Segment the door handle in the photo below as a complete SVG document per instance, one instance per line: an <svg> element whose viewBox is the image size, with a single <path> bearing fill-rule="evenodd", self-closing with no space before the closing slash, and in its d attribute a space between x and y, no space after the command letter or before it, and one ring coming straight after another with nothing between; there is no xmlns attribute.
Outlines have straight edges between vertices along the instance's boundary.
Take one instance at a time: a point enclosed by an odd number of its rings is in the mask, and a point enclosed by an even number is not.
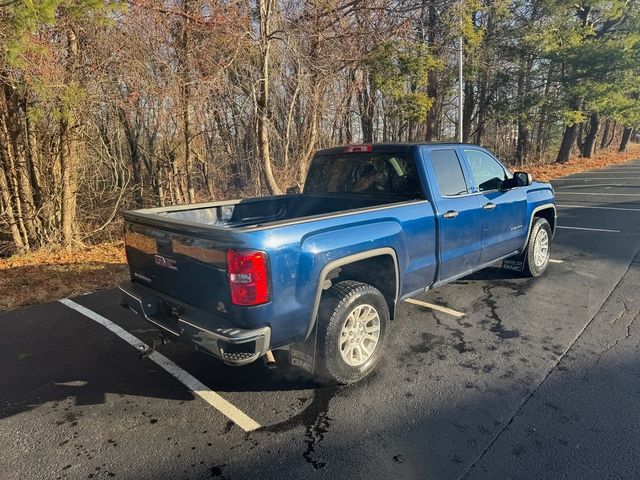
<svg viewBox="0 0 640 480"><path fill-rule="evenodd" d="M443 214L443 218L448 219L452 219L458 216L459 214L459 212L452 210L450 210Z"/></svg>
<svg viewBox="0 0 640 480"><path fill-rule="evenodd" d="M496 204L490 203L488 203L483 206L484 211L485 210L490 211L496 208Z"/></svg>

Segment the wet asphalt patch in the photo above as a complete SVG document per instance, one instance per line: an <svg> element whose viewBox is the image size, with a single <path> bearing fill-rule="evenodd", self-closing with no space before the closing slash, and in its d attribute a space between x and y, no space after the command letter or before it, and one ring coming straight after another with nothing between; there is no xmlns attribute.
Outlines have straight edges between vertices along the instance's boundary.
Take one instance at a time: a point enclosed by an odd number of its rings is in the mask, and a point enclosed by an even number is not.
<svg viewBox="0 0 640 480"><path fill-rule="evenodd" d="M135 349L99 325L59 303L36 306L1 314L0 385L0 466L6 478L288 478L338 476L382 478L638 478L638 462L632 453L640 447L637 376L638 332L636 328L638 263L633 263L640 243L640 213L612 209L639 208L633 197L573 194L569 206L559 208L559 225L621 231L617 233L580 230L558 230L552 247L553 262L544 276L532 280L498 268L488 268L416 299L463 313L461 318L418 305L401 304L392 326L387 353L375 375L351 387L322 388L286 369L269 370L261 362L237 370L176 342L159 347L160 353L260 424L259 430L245 432L150 360L140 360ZM155 330L120 306L115 290L78 297L74 301L111 321L146 343L151 341ZM601 181L579 174L556 183L557 190L590 183L595 192L630 193L640 185L631 175L627 180ZM619 166L608 169L606 176L616 177Z"/></svg>

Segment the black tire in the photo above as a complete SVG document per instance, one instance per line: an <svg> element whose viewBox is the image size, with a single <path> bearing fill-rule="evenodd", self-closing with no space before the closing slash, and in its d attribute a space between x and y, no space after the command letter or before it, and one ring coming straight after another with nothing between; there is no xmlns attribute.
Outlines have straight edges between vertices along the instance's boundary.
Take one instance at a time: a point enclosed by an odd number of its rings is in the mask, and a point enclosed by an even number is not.
<svg viewBox="0 0 640 480"><path fill-rule="evenodd" d="M524 273L529 276L533 277L537 277L543 274L549 264L551 236L552 234L550 224L545 218L535 216L531 229L526 249L524 261ZM545 230L548 244L546 259L541 263L536 264L535 251L536 241L541 230Z"/></svg>
<svg viewBox="0 0 640 480"><path fill-rule="evenodd" d="M379 290L370 285L355 281L343 281L334 285L323 294L319 309L317 322L318 334L316 365L316 381L327 384L347 384L356 382L364 378L371 373L382 356L390 319L388 307L385 299ZM379 323L379 336L369 357L361 365L355 366L350 365L343 357L340 344L341 334L349 316L358 307L364 308L371 307L378 313ZM348 345L343 340L342 345L348 349ZM373 343L368 339L368 347Z"/></svg>

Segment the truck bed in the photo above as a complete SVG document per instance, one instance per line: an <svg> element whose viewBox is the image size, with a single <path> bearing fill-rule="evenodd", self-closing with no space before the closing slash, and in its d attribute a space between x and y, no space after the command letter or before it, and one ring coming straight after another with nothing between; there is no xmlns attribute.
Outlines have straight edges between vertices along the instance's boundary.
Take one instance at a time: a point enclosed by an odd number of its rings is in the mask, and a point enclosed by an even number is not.
<svg viewBox="0 0 640 480"><path fill-rule="evenodd" d="M387 195L342 195L338 194L322 195L297 194L284 196L266 197L234 201L150 209L140 212L170 219L195 224L226 228L255 227L276 222L296 221L304 218L337 213L339 212L390 204L408 200L407 197Z"/></svg>

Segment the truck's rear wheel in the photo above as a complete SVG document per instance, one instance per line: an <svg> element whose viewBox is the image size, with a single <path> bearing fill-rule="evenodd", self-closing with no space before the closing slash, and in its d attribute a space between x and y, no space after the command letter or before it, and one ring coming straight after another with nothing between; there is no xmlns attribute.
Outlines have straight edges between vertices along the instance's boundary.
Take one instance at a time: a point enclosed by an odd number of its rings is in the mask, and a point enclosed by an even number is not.
<svg viewBox="0 0 640 480"><path fill-rule="evenodd" d="M323 293L318 315L317 377L320 381L346 384L355 382L367 376L374 368L382 354L389 322L389 313L387 304L381 292L371 285L354 281L341 281Z"/></svg>
<svg viewBox="0 0 640 480"><path fill-rule="evenodd" d="M548 221L541 217L536 217L533 221L528 243L526 249L526 253L524 265L526 274L535 277L542 275L548 266L550 255L551 229Z"/></svg>

